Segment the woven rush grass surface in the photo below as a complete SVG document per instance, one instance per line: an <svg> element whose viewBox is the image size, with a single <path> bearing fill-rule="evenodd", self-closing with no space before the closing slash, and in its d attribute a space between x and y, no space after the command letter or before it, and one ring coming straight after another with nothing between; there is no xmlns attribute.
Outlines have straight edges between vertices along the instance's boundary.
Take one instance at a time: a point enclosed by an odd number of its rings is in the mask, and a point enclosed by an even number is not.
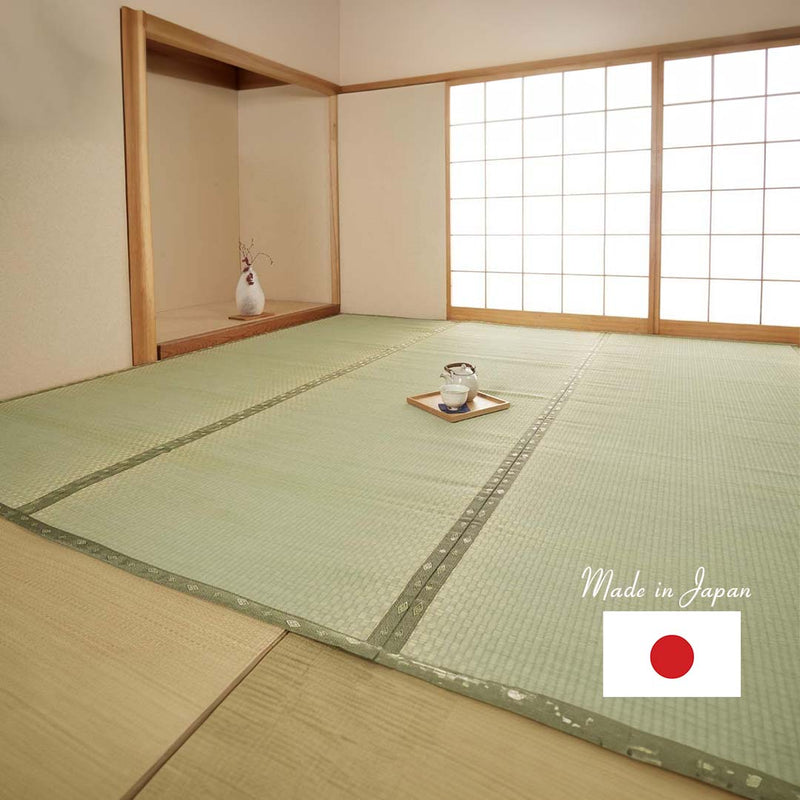
<svg viewBox="0 0 800 800"><path fill-rule="evenodd" d="M540 720L613 749L754 797L795 798L799 653L790 629L799 612L791 588L796 584L798 455L798 355L790 347L374 318L334 318L0 405L0 432L6 457L0 469L0 510L7 519L146 578L224 605ZM602 700L600 602L580 599L580 572L586 565L611 567L683 586L701 563L719 585L751 585L753 598L717 605L743 611L743 698L723 700ZM405 404L406 396L436 389L442 365L459 359L478 364L482 389L512 401L508 410L452 425ZM155 397L163 414L145 411Z"/></svg>
<svg viewBox="0 0 800 800"><path fill-rule="evenodd" d="M798 587L800 452L800 409L798 386L800 360L790 347L649 337L613 336L604 344L549 431L473 545L430 606L402 652L404 658L570 702L592 715L604 715L629 726L754 768L752 773L731 775L710 757L695 765L699 774L718 785L740 784L759 793L762 772L800 784L800 653ZM695 572L701 564L706 570L705 586L752 587L752 598L717 600L716 610L742 610L742 698L602 698L602 610L678 610L677 594L695 584ZM649 592L643 600L602 601L583 596L583 568L613 568L620 584L628 585L638 569ZM547 709L555 725L585 727L588 714L572 714L555 703ZM669 744L650 745L631 736L631 744L644 746L633 754L658 764ZM656 581L680 589L674 598L653 598ZM697 599L686 610L710 610L709 600Z"/></svg>
<svg viewBox="0 0 800 800"><path fill-rule="evenodd" d="M458 324L195 441L73 493L35 514L41 522L177 576L201 593L200 584L231 592L241 604L266 606L292 615L294 629L303 620L354 640L365 641L393 601L504 458L529 420L535 417L598 340L599 334L517 329ZM452 426L407 404L405 397L437 387L443 365L459 358L477 362L485 389L512 400L511 409ZM262 347L271 348L270 336L262 337Z"/></svg>
<svg viewBox="0 0 800 800"><path fill-rule="evenodd" d="M0 464L0 501L17 507L75 479L163 443L346 366L442 328L443 322L348 316L336 317L219 347L9 401L0 404L0 439L4 456Z"/></svg>

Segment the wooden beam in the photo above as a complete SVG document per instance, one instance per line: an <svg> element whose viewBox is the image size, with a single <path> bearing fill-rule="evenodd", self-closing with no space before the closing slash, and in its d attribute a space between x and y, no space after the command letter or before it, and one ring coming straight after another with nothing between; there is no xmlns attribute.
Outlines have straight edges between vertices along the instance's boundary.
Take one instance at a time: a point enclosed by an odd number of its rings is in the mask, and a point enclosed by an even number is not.
<svg viewBox="0 0 800 800"><path fill-rule="evenodd" d="M338 99L335 95L329 98L329 157L331 212L330 229L331 264L331 302L338 305L341 299L340 278L340 244L339 221L339 188L338 165Z"/></svg>
<svg viewBox="0 0 800 800"><path fill-rule="evenodd" d="M281 81L271 78L240 68L234 68L237 75L236 89L241 90L245 90L265 88L287 85L285 81Z"/></svg>
<svg viewBox="0 0 800 800"><path fill-rule="evenodd" d="M608 316L552 313L511 310L503 310L455 307L449 307L447 319L459 321L477 321L535 327L595 331L604 331L626 333L649 333L649 321L645 318L632 318Z"/></svg>
<svg viewBox="0 0 800 800"><path fill-rule="evenodd" d="M286 85L284 81L273 79L220 61L159 42L147 40L147 72L165 75L181 79L238 90L245 90Z"/></svg>
<svg viewBox="0 0 800 800"><path fill-rule="evenodd" d="M341 91L341 87L331 82L219 41L150 14L145 14L145 28L147 40L178 48L225 63L268 78L305 87L325 95L335 95Z"/></svg>
<svg viewBox="0 0 800 800"><path fill-rule="evenodd" d="M340 86L341 94L431 83L501 79L542 72L619 64L639 60L647 60L657 55L690 56L697 52L723 52L781 43L800 42L800 26L728 36L678 42L568 57L562 57L453 71Z"/></svg>
<svg viewBox="0 0 800 800"><path fill-rule="evenodd" d="M147 72L153 73L195 82L237 90L237 68L224 63L160 43L147 41Z"/></svg>
<svg viewBox="0 0 800 800"><path fill-rule="evenodd" d="M157 359L155 319L154 278L148 154L147 117L146 48L144 13L123 7L121 11L121 40L128 238L132 352L133 365L149 363Z"/></svg>

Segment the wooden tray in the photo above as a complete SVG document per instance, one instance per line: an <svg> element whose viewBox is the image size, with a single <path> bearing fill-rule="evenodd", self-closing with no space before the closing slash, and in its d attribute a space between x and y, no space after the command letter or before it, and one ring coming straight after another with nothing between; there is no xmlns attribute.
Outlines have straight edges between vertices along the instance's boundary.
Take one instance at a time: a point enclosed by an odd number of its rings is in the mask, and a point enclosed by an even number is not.
<svg viewBox="0 0 800 800"><path fill-rule="evenodd" d="M257 315L232 315L227 318L231 320L244 321L258 320L268 317L275 316L275 312L264 312Z"/></svg>
<svg viewBox="0 0 800 800"><path fill-rule="evenodd" d="M442 401L439 390L414 396L407 397L407 402L416 407L433 414L449 422L456 422L499 411L509 408L509 402L479 391L475 398L467 403L469 412L447 414L437 407Z"/></svg>

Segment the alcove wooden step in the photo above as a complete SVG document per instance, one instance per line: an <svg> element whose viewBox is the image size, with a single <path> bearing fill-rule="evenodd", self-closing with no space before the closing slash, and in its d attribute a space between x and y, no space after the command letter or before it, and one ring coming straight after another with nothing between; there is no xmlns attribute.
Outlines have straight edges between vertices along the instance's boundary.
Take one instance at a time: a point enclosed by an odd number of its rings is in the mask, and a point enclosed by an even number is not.
<svg viewBox="0 0 800 800"><path fill-rule="evenodd" d="M159 360L308 322L339 314L340 308L339 304L268 300L264 314L254 317L235 320L236 308L233 302L214 303L158 312L156 318Z"/></svg>

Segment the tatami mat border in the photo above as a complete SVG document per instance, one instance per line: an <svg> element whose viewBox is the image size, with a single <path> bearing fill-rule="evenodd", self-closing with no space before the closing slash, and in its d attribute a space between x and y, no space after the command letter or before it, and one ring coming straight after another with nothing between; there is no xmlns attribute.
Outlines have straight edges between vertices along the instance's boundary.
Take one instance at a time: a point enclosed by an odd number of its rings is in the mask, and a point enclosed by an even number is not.
<svg viewBox="0 0 800 800"><path fill-rule="evenodd" d="M274 608L214 586L180 575L128 556L98 543L48 524L22 511L0 503L0 516L13 523L48 540L65 546L155 583L226 607L321 642L333 645L368 659L374 659L378 652L378 648L368 643L279 609Z"/></svg>
<svg viewBox="0 0 800 800"><path fill-rule="evenodd" d="M479 491L453 526L413 576L384 617L367 640L380 646L387 652L399 653L441 587L458 564L498 505L572 392L574 384L582 375L609 335L603 332L582 362L573 372L556 395L550 400L544 411L516 443L492 477Z"/></svg>
<svg viewBox="0 0 800 800"><path fill-rule="evenodd" d="M799 800L800 788L772 776L664 738L650 735L613 720L550 697L457 673L410 659L297 616L221 589L154 566L48 524L0 502L0 516L46 539L68 547L152 582L223 606L314 640L337 647L353 654L419 678L438 686L519 714L629 757L694 778L753 800Z"/></svg>
<svg viewBox="0 0 800 800"><path fill-rule="evenodd" d="M664 738L652 735L553 698L458 673L410 659L303 618L138 560L105 546L47 524L0 502L0 516L50 541L58 543L152 582L216 604L354 654L480 701L503 708L637 760L679 773L754 800L799 800L800 788L772 776Z"/></svg>
<svg viewBox="0 0 800 800"><path fill-rule="evenodd" d="M170 572L38 520L32 513L92 484L231 425L311 389L374 362L452 327L449 323L384 350L161 445L74 481L18 509L0 503L0 516L36 534L158 584L213 602L323 643L331 645L453 691L514 712L632 758L676 772L754 800L800 800L800 787L746 766L729 761L666 738L655 736L557 699L451 671L405 657L400 651L428 606L504 496L608 335L604 333L546 408L521 438L425 563L418 570L366 642L206 583Z"/></svg>
<svg viewBox="0 0 800 800"><path fill-rule="evenodd" d="M328 382L336 379L427 339L452 327L454 323L448 323L425 332L397 345L392 346L370 356L323 375L278 395L269 398L233 414L115 463L85 475L21 506L19 510L27 514L33 514L58 502L86 488L162 455L173 451L235 424Z"/></svg>
<svg viewBox="0 0 800 800"><path fill-rule="evenodd" d="M381 650L375 659L378 663L424 680L435 685L513 712L639 761L678 773L753 800L799 800L800 787L754 769L707 753L676 741L646 733L612 719L548 696L450 671L436 666L413 660L402 655Z"/></svg>

